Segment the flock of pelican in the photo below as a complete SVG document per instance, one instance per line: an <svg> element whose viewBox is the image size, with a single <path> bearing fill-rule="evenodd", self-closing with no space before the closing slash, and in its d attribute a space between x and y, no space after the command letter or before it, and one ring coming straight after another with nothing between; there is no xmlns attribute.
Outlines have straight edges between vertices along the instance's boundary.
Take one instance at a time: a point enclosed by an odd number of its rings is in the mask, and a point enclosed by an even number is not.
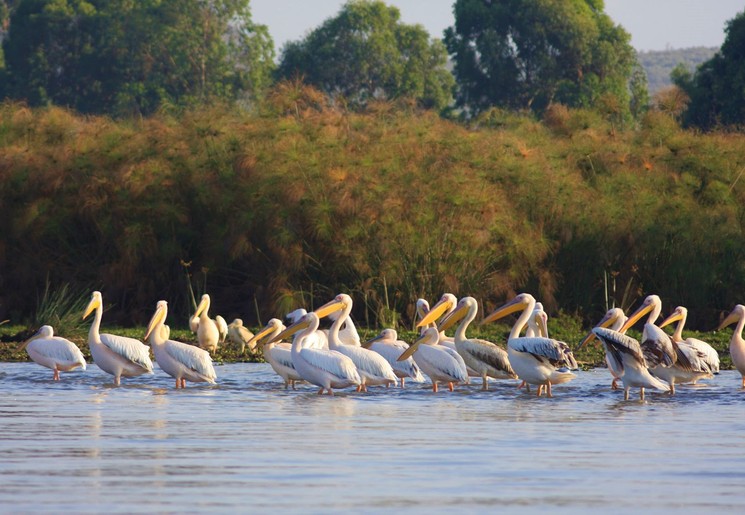
<svg viewBox="0 0 745 515"><path fill-rule="evenodd" d="M447 292L431 309L424 298L417 301L419 337L410 345L399 339L395 329L385 329L372 339L362 343L350 315L354 305L350 296L342 293L314 311L297 310L287 315L288 326L275 317L254 336L238 318L228 326L221 317L209 318L210 296L205 294L188 324L197 335L199 347L172 340L165 324L169 307L164 299L158 302L143 339L148 345L136 339L99 332L104 307L101 292L93 292L82 319L94 314L88 337L91 356L98 367L113 377L116 386L122 379L153 373L150 348L159 367L175 380L175 388L184 388L187 382L215 383L217 378L209 353L228 338L240 347L241 351L261 348L265 360L290 388L300 380L319 387L318 392L333 395L334 389L353 387L360 393L372 386L404 385L407 378L420 383L428 376L435 393L442 383L452 391L456 385L469 383L471 378L480 378L483 391L488 389L490 380L521 379L520 387L536 387L537 395L553 396L552 386L576 379L577 362L569 345L548 336L546 312L533 296L524 292L483 318L482 325L518 313L504 348L490 341L467 337L467 330L478 314L478 303L472 296L459 299ZM675 385L713 377L719 370L719 356L709 344L694 338L682 338L688 310L680 306L657 326L662 309L659 296L650 294L629 318L618 307L610 310L579 344L578 349L597 338L603 346L614 390L621 381L627 401L632 388L638 388L641 401L647 387L675 394ZM36 363L53 370L55 381L61 372L86 367L86 361L76 344L56 335L47 324L21 346ZM720 325L719 329L737 323L730 342L730 354L745 387L745 341L742 334L745 323L745 306L738 304ZM641 342L624 334L646 315ZM319 329L321 319L328 317L333 322L328 330ZM678 322L672 337L661 329L674 322ZM445 331L457 325L452 338Z"/></svg>

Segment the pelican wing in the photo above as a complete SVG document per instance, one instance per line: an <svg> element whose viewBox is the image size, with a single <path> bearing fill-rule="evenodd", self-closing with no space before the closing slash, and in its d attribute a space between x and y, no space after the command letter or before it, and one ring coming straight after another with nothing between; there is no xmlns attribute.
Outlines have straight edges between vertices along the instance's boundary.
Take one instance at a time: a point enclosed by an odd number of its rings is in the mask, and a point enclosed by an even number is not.
<svg viewBox="0 0 745 515"><path fill-rule="evenodd" d="M575 369L578 367L577 363L570 348L566 343L553 339L541 337L523 337L510 339L509 345L516 351L532 354L538 360L551 365L557 368L565 368Z"/></svg>
<svg viewBox="0 0 745 515"><path fill-rule="evenodd" d="M705 373L712 374L713 372L706 359L708 354L699 351L695 347L683 342L681 342L676 345L677 357L676 365L683 370L689 372Z"/></svg>
<svg viewBox="0 0 745 515"><path fill-rule="evenodd" d="M204 350L194 346L171 340L167 340L164 344L167 352L172 358L203 377L207 382L213 382L217 377L212 363L212 359L209 353Z"/></svg>
<svg viewBox="0 0 745 515"><path fill-rule="evenodd" d="M85 370L86 363L83 355L77 346L72 342L66 339L59 337L53 337L49 338L43 338L32 341L27 348L31 348L35 352L58 363L70 364L77 363Z"/></svg>
<svg viewBox="0 0 745 515"><path fill-rule="evenodd" d="M270 351L274 360L280 365L290 369L295 370L295 367L292 361L291 350L283 347L275 346Z"/></svg>
<svg viewBox="0 0 745 515"><path fill-rule="evenodd" d="M688 338L682 342L678 342L678 346L685 345L690 346L694 348L701 360L705 361L710 371L714 374L718 374L720 369L720 360L717 351L709 344L701 340L694 338Z"/></svg>
<svg viewBox="0 0 745 515"><path fill-rule="evenodd" d="M432 361L432 363L446 372L449 376L458 378L460 382L465 383L469 381L468 373L466 365L463 359L456 350L446 346L437 344L439 345L429 346L429 347L439 351L440 350L449 355L453 359L447 360L442 360Z"/></svg>
<svg viewBox="0 0 745 515"><path fill-rule="evenodd" d="M495 344L486 340L476 339L470 339L461 342L459 346L479 361L485 363L489 366L497 370L505 372L508 374L516 376L510 364L507 352Z"/></svg>
<svg viewBox="0 0 745 515"><path fill-rule="evenodd" d="M141 342L133 338L110 334L101 334L100 337L102 343L113 352L125 359L140 366L149 372L153 372L153 365L149 353L149 348Z"/></svg>
<svg viewBox="0 0 745 515"><path fill-rule="evenodd" d="M359 378L356 366L352 360L346 356L336 351L307 347L300 350L301 357L309 364L314 367L339 377L355 377Z"/></svg>
<svg viewBox="0 0 745 515"><path fill-rule="evenodd" d="M605 348L607 357L610 362L611 369L620 373L624 371L624 359L629 358L639 362L645 368L647 367L645 358L638 341L617 331L600 327L596 327L591 330L601 341Z"/></svg>
<svg viewBox="0 0 745 515"><path fill-rule="evenodd" d="M676 362L677 358L677 353L673 345L671 338L661 329L653 324L647 323L644 328L644 337L641 345L648 367L653 368L659 365L665 367L670 366Z"/></svg>

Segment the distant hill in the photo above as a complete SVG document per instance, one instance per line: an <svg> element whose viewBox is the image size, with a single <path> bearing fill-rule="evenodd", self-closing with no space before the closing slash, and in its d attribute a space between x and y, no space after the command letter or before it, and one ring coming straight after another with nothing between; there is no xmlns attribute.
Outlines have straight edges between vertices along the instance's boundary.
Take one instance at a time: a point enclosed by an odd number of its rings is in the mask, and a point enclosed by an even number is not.
<svg viewBox="0 0 745 515"><path fill-rule="evenodd" d="M639 52L638 55L639 60L645 70L647 75L650 95L654 95L658 91L671 85L670 73L678 64L683 63L692 71L699 65L711 58L718 51L718 47L692 47L681 49L672 49L661 51L653 51Z"/></svg>

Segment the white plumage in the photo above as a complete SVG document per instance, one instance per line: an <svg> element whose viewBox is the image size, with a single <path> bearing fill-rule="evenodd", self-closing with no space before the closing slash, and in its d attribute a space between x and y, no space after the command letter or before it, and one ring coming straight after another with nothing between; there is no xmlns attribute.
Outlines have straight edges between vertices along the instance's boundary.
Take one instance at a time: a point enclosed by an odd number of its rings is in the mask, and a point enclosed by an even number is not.
<svg viewBox="0 0 745 515"><path fill-rule="evenodd" d="M102 296L100 292L94 291L82 319L86 318L95 311L94 320L89 331L88 342L92 358L101 369L114 376L114 384L119 386L121 377L134 377L144 374L153 372L153 367L148 347L137 339L105 333L100 334L100 325L103 311Z"/></svg>
<svg viewBox="0 0 745 515"><path fill-rule="evenodd" d="M285 343L273 341L274 337L286 329L283 323L276 318L272 318L265 327L253 336L247 343L250 348L260 344L262 345L262 351L265 359L276 373L284 380L285 388L291 385L295 390L295 382L302 379L295 369L292 359L291 346Z"/></svg>
<svg viewBox="0 0 745 515"><path fill-rule="evenodd" d="M40 365L53 370L53 380L58 381L60 371L70 371L79 367L86 370L86 362L80 349L71 341L58 336L54 336L53 328L47 324L40 328L38 332L19 346L19 351L25 348L30 358L35 362Z"/></svg>
<svg viewBox="0 0 745 515"><path fill-rule="evenodd" d="M428 327L421 335L398 359L402 361L412 356L419 367L431 380L433 392L438 392L438 382L447 383L451 392L454 384L467 383L469 379L465 364L461 356L454 350L439 344L440 333L436 327Z"/></svg>
<svg viewBox="0 0 745 515"><path fill-rule="evenodd" d="M410 378L416 382L423 382L424 378L420 369L412 357L402 361L397 360L409 346L403 341L398 339L398 335L395 330L389 328L382 331L379 335L363 344L364 347L376 352L386 359L391 366L395 374L401 381L401 387L404 388L406 378Z"/></svg>
<svg viewBox="0 0 745 515"><path fill-rule="evenodd" d="M242 319L236 318L227 327L227 338L239 348L241 355L245 352L246 346L248 343L249 351L252 355L256 348L256 340L254 340L254 334L247 328L243 324Z"/></svg>
<svg viewBox="0 0 745 515"><path fill-rule="evenodd" d="M166 300L160 300L156 305L156 310L149 324L145 338L149 340L157 362L161 369L176 380L176 388L185 388L187 380L194 382L205 382L214 384L217 377L209 353L202 349L180 342L163 338L164 334L161 329L167 316L168 309Z"/></svg>
<svg viewBox="0 0 745 515"><path fill-rule="evenodd" d="M220 334L216 322L209 317L209 310L211 301L209 294L204 294L198 307L194 315L199 321L197 332L197 338L199 347L209 352L213 352L217 351Z"/></svg>

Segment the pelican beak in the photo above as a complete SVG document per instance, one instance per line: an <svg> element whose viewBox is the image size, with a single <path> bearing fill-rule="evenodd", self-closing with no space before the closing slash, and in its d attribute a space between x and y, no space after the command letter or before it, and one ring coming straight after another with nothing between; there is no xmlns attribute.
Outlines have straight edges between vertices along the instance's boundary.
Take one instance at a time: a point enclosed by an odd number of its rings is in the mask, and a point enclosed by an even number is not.
<svg viewBox="0 0 745 515"><path fill-rule="evenodd" d="M310 325L309 321L304 318L282 331L269 340L266 344L270 344L287 338L306 328Z"/></svg>
<svg viewBox="0 0 745 515"><path fill-rule="evenodd" d="M440 323L438 327L439 331L444 331L450 328L454 325L466 315L468 311L468 305L463 305L452 312Z"/></svg>
<svg viewBox="0 0 745 515"><path fill-rule="evenodd" d="M502 318L513 313L523 310L528 304L517 296L516 298L496 310L486 317L481 323L482 325Z"/></svg>
<svg viewBox="0 0 745 515"><path fill-rule="evenodd" d="M723 320L719 326L718 325L717 331L722 329L738 321L739 317L733 312L732 312Z"/></svg>
<svg viewBox="0 0 745 515"><path fill-rule="evenodd" d="M397 359L397 361L405 361L415 353L418 347L426 338L423 334L415 342L410 345L408 349L403 352Z"/></svg>
<svg viewBox="0 0 745 515"><path fill-rule="evenodd" d="M371 344L377 341L383 340L383 336L384 335L380 334L370 339L360 345L364 348L368 348L372 345Z"/></svg>
<svg viewBox="0 0 745 515"><path fill-rule="evenodd" d="M144 338L146 341L154 329L157 325L159 323L163 321L165 315L165 311L162 306L158 306L149 324Z"/></svg>
<svg viewBox="0 0 745 515"><path fill-rule="evenodd" d="M539 336L546 338L548 338L547 319L547 315L543 312L540 317L541 325L540 323L540 328L542 332Z"/></svg>
<svg viewBox="0 0 745 515"><path fill-rule="evenodd" d="M40 330L35 333L35 334L25 341L19 346L17 350L19 351L23 351L29 343L30 343L41 336L41 330Z"/></svg>
<svg viewBox="0 0 745 515"><path fill-rule="evenodd" d="M682 314L678 312L675 312L665 319L662 323L657 326L660 328L662 328L674 322L678 321L682 319Z"/></svg>
<svg viewBox="0 0 745 515"><path fill-rule="evenodd" d="M631 327L641 318L648 313L653 309L653 304L646 304L648 305L643 305L632 315L629 318L624 324L619 331L619 332L623 333Z"/></svg>
<svg viewBox="0 0 745 515"><path fill-rule="evenodd" d="M609 328L617 319L617 316L610 316L610 317L606 315L595 327ZM595 332L590 331L577 347L579 351L582 347L596 338Z"/></svg>
<svg viewBox="0 0 745 515"><path fill-rule="evenodd" d="M439 301L419 322L416 327L420 328L430 324L437 320L440 316L448 310L452 308L452 300L446 298Z"/></svg>
<svg viewBox="0 0 745 515"><path fill-rule="evenodd" d="M336 311L342 310L346 308L346 304L341 301L333 300L329 302L318 308L314 311L318 316L319 318L323 318Z"/></svg>
<svg viewBox="0 0 745 515"><path fill-rule="evenodd" d="M206 299L202 299L197 307L197 308L193 316L198 318L202 311L206 308L207 304L207 300Z"/></svg>
<svg viewBox="0 0 745 515"><path fill-rule="evenodd" d="M590 342L595 338L595 335L591 330L583 339L579 344L576 349L579 350L585 345Z"/></svg>
<svg viewBox="0 0 745 515"><path fill-rule="evenodd" d="M271 325L267 325L267 326L253 336L246 344L250 349L255 343L259 341L267 335L271 333L275 328L275 327Z"/></svg>
<svg viewBox="0 0 745 515"><path fill-rule="evenodd" d="M88 305L87 306L82 318L84 320L96 309L101 305L100 299L96 296L94 296L90 301Z"/></svg>

